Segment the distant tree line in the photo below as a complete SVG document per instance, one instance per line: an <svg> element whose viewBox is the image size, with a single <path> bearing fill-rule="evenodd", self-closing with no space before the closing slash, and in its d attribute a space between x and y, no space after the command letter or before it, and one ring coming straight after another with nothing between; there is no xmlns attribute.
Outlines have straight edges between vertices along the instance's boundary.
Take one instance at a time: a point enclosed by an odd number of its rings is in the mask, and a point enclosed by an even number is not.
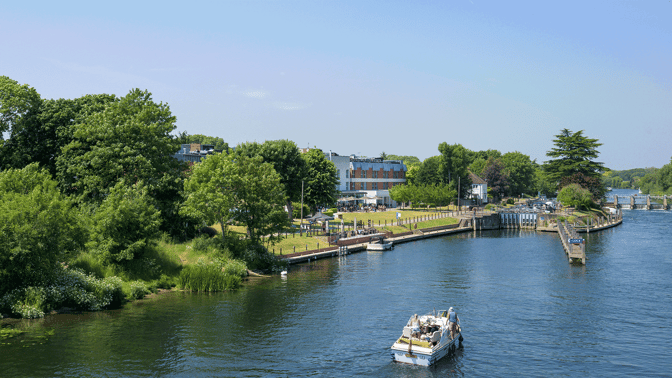
<svg viewBox="0 0 672 378"><path fill-rule="evenodd" d="M663 194L668 195L672 194L672 157L670 162L659 169L653 169L638 180L633 180L643 193L661 195Z"/></svg>
<svg viewBox="0 0 672 378"><path fill-rule="evenodd" d="M564 128L553 141L554 147L546 153L551 159L541 164L519 151L503 153L497 150L471 151L459 144L450 145L445 142L438 145L439 155L430 157L419 163L415 157L411 157L412 164L408 165L407 179L410 187L409 192L419 191L419 188L445 186L446 190L455 190L455 199L458 189L461 198L466 198L471 188L470 172L487 181L489 195L495 202L502 198L541 194L553 197L565 187L574 184L586 190L592 203L600 201L606 193L606 186L602 176L603 172L608 171L601 163L595 161L599 154L597 148L601 145L598 140L585 137L583 131L573 132ZM409 195L399 188L400 201L405 202ZM409 157L393 155L385 155L403 158ZM422 202L417 195L416 200Z"/></svg>

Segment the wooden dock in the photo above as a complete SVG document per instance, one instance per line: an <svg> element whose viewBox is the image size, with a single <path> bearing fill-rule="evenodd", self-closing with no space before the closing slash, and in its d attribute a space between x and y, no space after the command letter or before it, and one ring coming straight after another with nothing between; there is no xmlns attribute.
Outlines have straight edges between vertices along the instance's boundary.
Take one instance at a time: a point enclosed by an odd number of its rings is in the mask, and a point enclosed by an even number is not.
<svg viewBox="0 0 672 378"><path fill-rule="evenodd" d="M558 223L557 230L570 263L579 262L584 265L586 264L585 245L585 239L581 238L573 227L565 221Z"/></svg>

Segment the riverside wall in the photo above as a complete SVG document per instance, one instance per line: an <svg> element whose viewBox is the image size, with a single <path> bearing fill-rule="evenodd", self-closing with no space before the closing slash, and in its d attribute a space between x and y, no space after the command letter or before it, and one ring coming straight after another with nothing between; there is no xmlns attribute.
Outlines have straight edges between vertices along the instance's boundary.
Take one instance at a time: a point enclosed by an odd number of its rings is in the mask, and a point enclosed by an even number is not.
<svg viewBox="0 0 672 378"><path fill-rule="evenodd" d="M335 257L356 252L365 251L368 243L375 237L385 236L386 241L392 241L395 245L430 238L460 233L487 230L496 230L502 228L500 217L498 213L476 213L472 214L466 213L459 216L460 222L456 224L415 230L400 234L380 233L339 240L335 245L317 250L304 251L282 256L289 264L295 264L323 258ZM576 228L578 233L596 232L617 226L622 223L622 217L608 219L592 227ZM558 232L556 225L552 224L544 226L537 224L535 230L542 232Z"/></svg>

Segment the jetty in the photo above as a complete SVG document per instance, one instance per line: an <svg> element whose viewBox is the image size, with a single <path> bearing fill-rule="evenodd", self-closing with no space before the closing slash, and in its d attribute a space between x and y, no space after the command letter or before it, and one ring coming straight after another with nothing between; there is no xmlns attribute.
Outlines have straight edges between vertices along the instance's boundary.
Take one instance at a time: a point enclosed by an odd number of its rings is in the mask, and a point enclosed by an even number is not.
<svg viewBox="0 0 672 378"><path fill-rule="evenodd" d="M558 224L557 229L561 241L570 263L575 262L579 262L584 265L586 264L585 245L585 239L579 237L579 236L575 229L566 221L565 221Z"/></svg>

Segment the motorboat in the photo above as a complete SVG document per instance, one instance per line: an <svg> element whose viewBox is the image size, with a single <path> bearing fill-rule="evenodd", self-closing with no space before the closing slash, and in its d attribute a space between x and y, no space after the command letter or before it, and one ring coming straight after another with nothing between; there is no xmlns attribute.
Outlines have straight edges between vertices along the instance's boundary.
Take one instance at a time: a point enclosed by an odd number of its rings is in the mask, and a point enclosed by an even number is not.
<svg viewBox="0 0 672 378"><path fill-rule="evenodd" d="M449 355L453 355L457 349L463 348L463 339L458 321L457 329L452 336L449 328L448 311L441 310L432 314L424 315L416 318L415 315L410 318L404 327L402 334L391 347L391 356L394 361L399 362L417 365L429 366L434 364L442 358ZM419 322L420 326L416 326Z"/></svg>
<svg viewBox="0 0 672 378"><path fill-rule="evenodd" d="M375 238L371 242L367 243L367 248L365 248L369 251L384 251L393 249L394 246L392 241L385 242L384 237L379 237L381 238Z"/></svg>

